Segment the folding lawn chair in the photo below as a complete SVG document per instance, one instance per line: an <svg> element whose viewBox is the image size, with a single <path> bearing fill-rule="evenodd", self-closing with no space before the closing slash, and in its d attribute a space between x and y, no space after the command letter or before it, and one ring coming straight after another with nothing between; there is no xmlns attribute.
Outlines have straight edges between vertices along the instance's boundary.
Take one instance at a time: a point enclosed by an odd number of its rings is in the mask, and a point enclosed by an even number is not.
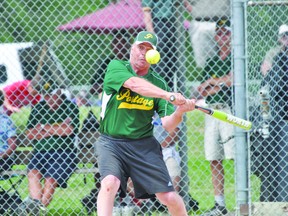
<svg viewBox="0 0 288 216"><path fill-rule="evenodd" d="M5 163L3 159L0 160L1 161L0 176L0 183L1 181L0 188L0 215L16 215L16 212L15 212L18 207L22 202L21 197L17 189L22 182L25 176L26 175L22 175L15 173L13 173L12 168L13 163L13 159L9 158L10 159L5 159Z"/></svg>

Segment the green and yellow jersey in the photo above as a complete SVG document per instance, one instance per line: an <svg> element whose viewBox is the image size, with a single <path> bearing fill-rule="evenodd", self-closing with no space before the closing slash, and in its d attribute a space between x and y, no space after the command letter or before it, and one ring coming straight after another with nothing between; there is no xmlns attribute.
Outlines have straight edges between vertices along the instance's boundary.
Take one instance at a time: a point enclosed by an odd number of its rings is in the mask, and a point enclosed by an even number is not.
<svg viewBox="0 0 288 216"><path fill-rule="evenodd" d="M162 117L170 115L174 112L174 106L164 99L157 98L145 97L134 92L129 89L122 87L125 81L132 77L138 76L133 70L129 61L112 60L108 66L107 69L104 80L104 85L102 99L102 105L100 125L100 129L101 133L118 138L138 139L146 137L153 136L153 126L151 123L155 111ZM164 79L159 75L151 70L149 70L148 74L141 77L162 89L169 91L168 86Z"/></svg>

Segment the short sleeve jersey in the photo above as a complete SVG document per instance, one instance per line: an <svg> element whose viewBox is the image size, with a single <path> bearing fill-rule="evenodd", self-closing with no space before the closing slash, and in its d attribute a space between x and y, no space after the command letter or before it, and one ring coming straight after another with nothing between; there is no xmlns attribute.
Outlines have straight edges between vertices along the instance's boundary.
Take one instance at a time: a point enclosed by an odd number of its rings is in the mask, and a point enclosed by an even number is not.
<svg viewBox="0 0 288 216"><path fill-rule="evenodd" d="M125 81L132 77L138 76L133 70L129 61L112 60L108 66L104 81L104 89L102 99L101 121L100 128L101 133L114 137L119 138L138 139L146 137L153 136L153 126L151 123L155 111L162 117L173 114L174 106L170 103L163 99L147 97L138 94L122 86ZM164 79L150 69L148 74L141 77L144 79L159 87L160 88L168 91L168 86Z"/></svg>
<svg viewBox="0 0 288 216"><path fill-rule="evenodd" d="M42 151L62 149L74 149L74 138L78 132L79 128L79 110L77 105L68 100L64 100L60 106L55 110L51 110L45 100L43 100L36 105L32 110L27 124L28 129L34 128L38 124L49 124L54 125L62 123L65 119L70 118L74 129L74 133L69 136L53 136L38 140L34 142L34 149L38 151Z"/></svg>
<svg viewBox="0 0 288 216"><path fill-rule="evenodd" d="M5 152L9 147L9 145L7 141L10 138L14 136L16 136L16 129L12 121L7 115L2 113L2 110L0 113L0 122L1 120L0 129L0 153Z"/></svg>
<svg viewBox="0 0 288 216"><path fill-rule="evenodd" d="M208 59L203 71L203 78L202 82L209 79L210 78L219 78L223 76L228 75L231 71L231 54L224 60L222 60L218 55L210 59ZM206 103L210 104L217 103L222 103L231 104L231 88L227 87L223 87L219 92L213 95L210 95L206 97Z"/></svg>

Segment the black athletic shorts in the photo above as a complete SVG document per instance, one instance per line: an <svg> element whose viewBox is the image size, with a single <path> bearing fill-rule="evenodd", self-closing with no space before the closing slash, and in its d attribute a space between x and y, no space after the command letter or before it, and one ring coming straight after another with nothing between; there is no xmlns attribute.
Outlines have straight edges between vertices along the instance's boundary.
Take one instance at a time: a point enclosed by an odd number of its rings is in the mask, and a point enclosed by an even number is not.
<svg viewBox="0 0 288 216"><path fill-rule="evenodd" d="M153 137L134 140L113 138L106 135L101 135L97 141L96 146L97 150L99 170L101 175L101 180L108 175L116 176L121 182L120 188L120 197L125 197L127 186L127 179L131 177L134 187L135 193L135 197L143 199L148 198L155 197L155 193L174 191L173 185L167 169L163 159L161 147L158 141Z"/></svg>

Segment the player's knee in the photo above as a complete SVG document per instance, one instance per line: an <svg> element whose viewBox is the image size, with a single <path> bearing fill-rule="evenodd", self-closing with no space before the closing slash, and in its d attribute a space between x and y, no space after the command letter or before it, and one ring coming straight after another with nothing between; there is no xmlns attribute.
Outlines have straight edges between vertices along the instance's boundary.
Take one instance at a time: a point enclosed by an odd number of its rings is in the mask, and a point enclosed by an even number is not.
<svg viewBox="0 0 288 216"><path fill-rule="evenodd" d="M172 205L176 203L181 199L179 195L175 192L163 192L165 193L160 193L156 194L157 197L162 204L168 206Z"/></svg>
<svg viewBox="0 0 288 216"><path fill-rule="evenodd" d="M120 185L120 180L116 177L112 175L109 175L105 177L101 182L101 189L103 189L107 191L108 192L114 192L118 190Z"/></svg>

